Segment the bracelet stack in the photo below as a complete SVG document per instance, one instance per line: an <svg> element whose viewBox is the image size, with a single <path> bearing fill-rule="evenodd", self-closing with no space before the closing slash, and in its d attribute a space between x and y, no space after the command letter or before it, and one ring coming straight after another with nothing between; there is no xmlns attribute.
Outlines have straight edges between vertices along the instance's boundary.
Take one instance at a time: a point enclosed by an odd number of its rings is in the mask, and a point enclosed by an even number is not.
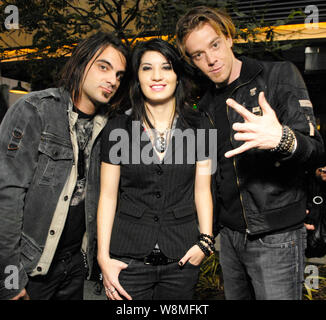
<svg viewBox="0 0 326 320"><path fill-rule="evenodd" d="M284 125L282 127L282 135L281 139L279 143L275 148L269 150L272 152L276 152L280 153L284 155L289 155L293 152L296 140L294 132L288 126Z"/></svg>
<svg viewBox="0 0 326 320"><path fill-rule="evenodd" d="M214 237L206 234L201 233L198 238L198 240L196 243L196 244L202 250L205 255L205 256L209 256L213 254L216 251L214 246L215 242L215 241Z"/></svg>

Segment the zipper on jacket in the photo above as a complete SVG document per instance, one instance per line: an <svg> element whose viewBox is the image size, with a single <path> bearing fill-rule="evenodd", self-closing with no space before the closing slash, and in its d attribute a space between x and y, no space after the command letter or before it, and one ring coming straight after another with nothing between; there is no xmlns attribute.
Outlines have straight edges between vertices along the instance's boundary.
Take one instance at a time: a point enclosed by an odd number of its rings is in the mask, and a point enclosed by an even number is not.
<svg viewBox="0 0 326 320"><path fill-rule="evenodd" d="M245 221L246 226L245 245L247 241L247 235L250 234L250 230L248 228L248 223L244 208L242 195L240 189L240 185L237 173L235 157L233 159L233 164L235 172L237 184L239 190L240 200L242 211L243 216ZM209 112L207 110L203 110L204 112L215 129L217 129L217 127ZM234 91L238 89L238 88L251 82L251 80L238 86L231 92L230 97L234 92ZM229 124L230 126L229 112L229 108L226 104L227 119L228 117ZM231 132L230 135L230 140L232 146Z"/></svg>
<svg viewBox="0 0 326 320"><path fill-rule="evenodd" d="M235 170L237 185L239 190L241 207L242 208L242 212L245 222L246 226L245 245L247 241L247 235L250 234L250 230L248 228L248 223L244 208L242 195L240 191L240 185L237 173L236 164L235 158L233 158L233 165ZM212 125L216 130L217 128L217 127L209 112L205 110L203 110ZM232 96L233 92L243 85L245 85L251 81L251 80L246 83L240 85L234 89L231 93ZM229 114L228 113L229 108L227 105L227 115L229 123L230 124ZM230 135L230 140L232 146L231 132Z"/></svg>
<svg viewBox="0 0 326 320"><path fill-rule="evenodd" d="M210 113L208 111L204 110L204 112L208 118L213 127L213 128L217 129L217 127L214 121L211 117Z"/></svg>
<svg viewBox="0 0 326 320"><path fill-rule="evenodd" d="M237 174L236 161L234 156L233 160L233 164L235 172L237 184L239 190L239 194L242 211L246 226L245 243L245 245L247 241L247 237L250 233L250 231L248 227L248 222L245 211L243 203L243 197L240 190L240 184L239 179ZM230 98L234 92L241 87L246 85L250 83L256 76L256 73L252 78L245 82L239 85L235 88L234 88L230 94ZM209 112L204 109L203 109L209 120L215 129L217 129L217 127L215 123L211 117ZM230 125L229 113L229 109L228 105L226 105L227 119L228 117L229 125ZM232 132L232 127L231 129L230 136L230 140L232 146L232 140L231 136Z"/></svg>
<svg viewBox="0 0 326 320"><path fill-rule="evenodd" d="M237 172L237 167L235 157L233 159L233 165L235 170L236 180L239 191L240 203L241 203L242 211L246 226L246 230L245 243L246 245L247 235L250 234L250 230L248 228L248 223L244 207L243 202L243 198L242 194L240 190L240 184ZM231 138L230 141L232 142Z"/></svg>
<svg viewBox="0 0 326 320"><path fill-rule="evenodd" d="M237 185L239 190L239 194L242 211L242 212L246 226L246 231L244 244L246 245L247 239L247 237L250 233L250 231L248 227L248 221L246 216L245 209L243 203L243 197L240 188L240 183L237 172L237 168L236 159L234 155L233 160L233 164L235 172ZM245 85L249 84L252 80L251 78L250 80L246 82L241 84L235 88L234 88L230 94L230 98L236 90ZM229 107L230 106L226 105L227 119L228 117L229 125L230 125L229 111ZM232 129L230 126L230 140L232 146Z"/></svg>

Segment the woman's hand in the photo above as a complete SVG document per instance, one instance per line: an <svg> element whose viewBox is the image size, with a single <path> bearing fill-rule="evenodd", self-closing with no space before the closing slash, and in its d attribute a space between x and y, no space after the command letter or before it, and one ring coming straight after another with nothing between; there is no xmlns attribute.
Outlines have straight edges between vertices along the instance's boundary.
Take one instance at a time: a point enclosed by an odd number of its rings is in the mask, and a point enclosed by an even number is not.
<svg viewBox="0 0 326 320"><path fill-rule="evenodd" d="M103 258L98 258L99 265L101 269L103 277L103 283L107 297L111 300L122 300L120 295L124 296L127 300L132 300L131 296L126 292L120 284L118 279L120 274L121 270L125 269L129 266L127 264L121 261L107 257Z"/></svg>
<svg viewBox="0 0 326 320"><path fill-rule="evenodd" d="M186 264L188 262L193 265L198 266L200 265L205 256L205 255L198 245L194 245L194 246L190 248L187 252L182 258L179 262L179 265L182 266Z"/></svg>
<svg viewBox="0 0 326 320"><path fill-rule="evenodd" d="M26 291L25 287L20 293L11 299L12 300L30 300L30 298L27 292Z"/></svg>

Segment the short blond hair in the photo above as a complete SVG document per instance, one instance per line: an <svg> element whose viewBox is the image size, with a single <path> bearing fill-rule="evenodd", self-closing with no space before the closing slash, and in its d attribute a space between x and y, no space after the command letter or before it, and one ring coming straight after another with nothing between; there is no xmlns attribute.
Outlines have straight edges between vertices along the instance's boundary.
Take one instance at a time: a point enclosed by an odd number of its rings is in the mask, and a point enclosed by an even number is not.
<svg viewBox="0 0 326 320"><path fill-rule="evenodd" d="M221 9L217 9L211 8L204 6L199 6L191 9L183 16L178 20L176 27L176 43L179 50L182 56L190 63L193 63L186 52L185 47L185 38L189 33L207 23L211 25L218 34L223 34L227 38L233 39L236 33L236 29L234 24L230 16L226 12Z"/></svg>

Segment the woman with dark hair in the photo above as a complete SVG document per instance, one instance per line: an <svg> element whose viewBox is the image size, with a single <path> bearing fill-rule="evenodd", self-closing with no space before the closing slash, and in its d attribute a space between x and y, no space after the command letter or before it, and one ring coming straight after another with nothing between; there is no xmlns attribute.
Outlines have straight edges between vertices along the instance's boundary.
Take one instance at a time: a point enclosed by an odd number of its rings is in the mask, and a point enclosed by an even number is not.
<svg viewBox="0 0 326 320"><path fill-rule="evenodd" d="M108 122L102 137L101 190L98 211L98 261L102 271L104 284L108 298L113 300L130 299L192 299L198 276L200 264L204 257L214 252L214 239L212 235L212 199L210 187L210 171L211 161L207 155L208 148L205 137L199 135L200 129L207 135L209 124L207 119L197 111L192 108L188 98L190 92L182 61L174 47L167 42L157 39L139 43L134 50L131 60L132 78L129 92L131 109Z"/></svg>

